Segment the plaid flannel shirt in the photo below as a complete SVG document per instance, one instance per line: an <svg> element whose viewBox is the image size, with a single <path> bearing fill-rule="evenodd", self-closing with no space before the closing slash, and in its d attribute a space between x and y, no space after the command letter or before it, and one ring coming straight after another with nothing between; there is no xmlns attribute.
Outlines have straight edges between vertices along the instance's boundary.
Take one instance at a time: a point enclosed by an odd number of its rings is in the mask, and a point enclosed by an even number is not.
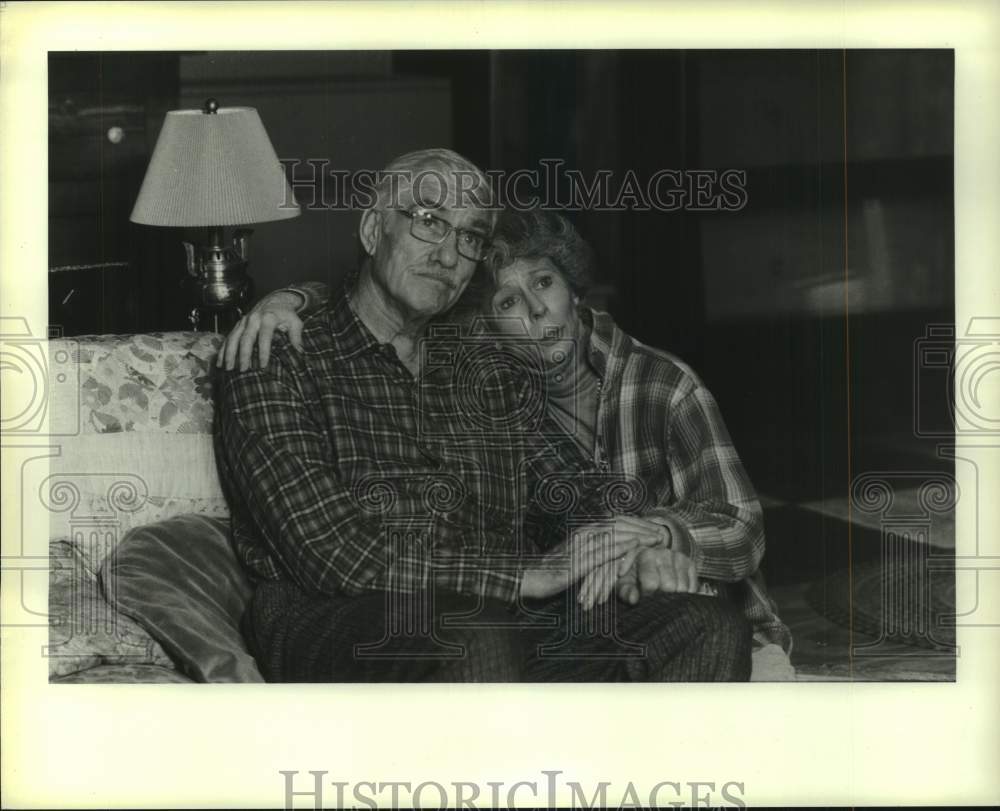
<svg viewBox="0 0 1000 811"><path fill-rule="evenodd" d="M596 464L641 480L646 487L644 515L661 515L683 528L685 545L702 579L732 593L740 601L760 643L773 642L790 651L791 637L765 587L759 566L766 550L762 511L752 485L738 457L714 398L689 367L668 353L648 347L624 333L607 313L586 309L581 311L590 328L589 358L602 380L597 423Z"/></svg>
<svg viewBox="0 0 1000 811"><path fill-rule="evenodd" d="M476 361L485 344L458 340L456 331L426 342L423 371L417 379L402 365L391 345L379 343L352 310L347 285L327 306L305 319L301 354L276 333L268 368L226 373L218 389L216 449L222 483L231 507L234 543L239 558L256 579L290 578L306 590L329 594L358 594L370 590L413 590L432 587L488 596L512 603L518 599L523 570L531 555L563 538L572 514L593 518L604 511L605 489L592 475L593 467L541 409L524 406L531 394L529 376L505 373L504 366ZM567 485L578 491L566 502ZM523 419L509 419L520 407Z"/></svg>

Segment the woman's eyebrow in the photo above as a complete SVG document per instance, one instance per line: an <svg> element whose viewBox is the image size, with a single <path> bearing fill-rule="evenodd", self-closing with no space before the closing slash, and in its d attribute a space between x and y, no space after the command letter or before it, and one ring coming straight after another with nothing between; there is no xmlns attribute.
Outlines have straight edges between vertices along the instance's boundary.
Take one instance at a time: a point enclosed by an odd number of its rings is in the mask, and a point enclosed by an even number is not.
<svg viewBox="0 0 1000 811"><path fill-rule="evenodd" d="M463 230L477 229L482 230L486 234L489 230L489 223L487 220L480 218L476 218Z"/></svg>

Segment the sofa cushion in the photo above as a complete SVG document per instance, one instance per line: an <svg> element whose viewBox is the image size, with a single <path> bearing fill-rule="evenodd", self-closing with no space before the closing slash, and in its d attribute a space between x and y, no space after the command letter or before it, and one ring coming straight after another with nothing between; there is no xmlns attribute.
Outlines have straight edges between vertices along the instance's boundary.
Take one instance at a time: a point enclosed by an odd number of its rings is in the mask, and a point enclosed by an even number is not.
<svg viewBox="0 0 1000 811"><path fill-rule="evenodd" d="M211 434L213 409L212 394L213 364L222 336L214 333L171 332L131 335L82 336L49 341L51 401L49 419L54 432L68 435L137 432L172 434L180 433Z"/></svg>
<svg viewBox="0 0 1000 811"><path fill-rule="evenodd" d="M59 454L52 456L48 478L33 485L50 513L50 538L74 538L95 570L129 529L190 511L225 517L229 513L217 476L212 441L212 396L213 362L221 337L212 333L174 333L90 336L50 341L50 432L62 437ZM91 530L99 522L100 533Z"/></svg>
<svg viewBox="0 0 1000 811"><path fill-rule="evenodd" d="M81 435L63 443L59 455L51 458L47 477L39 484L41 501L49 509L49 538L74 538L95 572L105 557L130 529L185 513L200 513L224 518L229 514L216 469L211 435L119 433L107 435ZM97 524L101 532L92 532Z"/></svg>
<svg viewBox="0 0 1000 811"><path fill-rule="evenodd" d="M99 574L108 600L123 613L137 620L158 640L177 662L180 669L194 680L206 682L262 682L263 678L245 645L238 626L253 589L231 549L228 520L189 513L131 530L104 563Z"/></svg>
<svg viewBox="0 0 1000 811"><path fill-rule="evenodd" d="M126 665L154 665L174 669L173 662L160 645L136 622L118 613L104 599L97 580L77 546L68 540L56 540L49 545L49 646L47 652L50 681L103 664Z"/></svg>
<svg viewBox="0 0 1000 811"><path fill-rule="evenodd" d="M192 512L224 518L229 513L216 474L212 441L214 359L222 337L212 333L175 333L86 336L49 341L49 431L63 438L46 474L29 484L50 511L50 538L66 538L75 557L70 569L97 571L130 529ZM95 577L77 583L73 574L56 565L52 576L54 581L53 672L56 677L114 661L122 634L140 652L155 642L141 626L117 612L100 595ZM95 618L109 613L115 621L113 632L94 640L73 632L60 617L69 611ZM121 662L173 663L158 644L144 659L131 653ZM169 607L169 598L184 603L163 580L149 601ZM206 567L217 561L209 554L217 549L209 544L188 554ZM164 549L152 549L148 538L135 546L135 552L157 552L150 572L155 576ZM131 605L133 593L126 587L121 598L144 623L149 605ZM173 654L197 675L201 671L186 658L192 647L175 644ZM188 574L182 584L190 590L199 576ZM168 618L153 611L148 619L165 623ZM112 604L120 604L111 588ZM104 586L118 584L112 576ZM192 611L190 600L183 608Z"/></svg>

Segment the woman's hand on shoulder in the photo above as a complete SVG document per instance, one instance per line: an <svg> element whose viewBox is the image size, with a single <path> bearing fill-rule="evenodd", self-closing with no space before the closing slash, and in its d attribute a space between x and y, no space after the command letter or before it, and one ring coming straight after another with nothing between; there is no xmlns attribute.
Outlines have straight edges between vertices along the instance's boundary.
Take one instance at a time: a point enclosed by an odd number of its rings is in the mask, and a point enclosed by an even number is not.
<svg viewBox="0 0 1000 811"><path fill-rule="evenodd" d="M216 365L231 370L246 371L252 367L253 348L257 346L259 367L266 368L275 331L286 332L293 347L301 352L303 323L297 309L303 304L304 296L292 290L277 290L267 295L256 304L250 312L243 316L226 338L218 353Z"/></svg>

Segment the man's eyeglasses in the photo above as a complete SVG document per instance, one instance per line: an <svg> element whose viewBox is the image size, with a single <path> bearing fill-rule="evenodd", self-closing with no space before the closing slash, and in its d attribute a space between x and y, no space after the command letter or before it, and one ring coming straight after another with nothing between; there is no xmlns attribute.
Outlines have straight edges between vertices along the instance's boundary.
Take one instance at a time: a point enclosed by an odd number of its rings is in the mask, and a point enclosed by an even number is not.
<svg viewBox="0 0 1000 811"><path fill-rule="evenodd" d="M454 230L457 236L456 243L457 252L465 258L477 262L482 260L489 246L489 240L486 234L478 231L455 227L450 223L426 210L418 209L414 211L395 209L399 214L410 219L410 234L417 239L432 244L441 244Z"/></svg>

